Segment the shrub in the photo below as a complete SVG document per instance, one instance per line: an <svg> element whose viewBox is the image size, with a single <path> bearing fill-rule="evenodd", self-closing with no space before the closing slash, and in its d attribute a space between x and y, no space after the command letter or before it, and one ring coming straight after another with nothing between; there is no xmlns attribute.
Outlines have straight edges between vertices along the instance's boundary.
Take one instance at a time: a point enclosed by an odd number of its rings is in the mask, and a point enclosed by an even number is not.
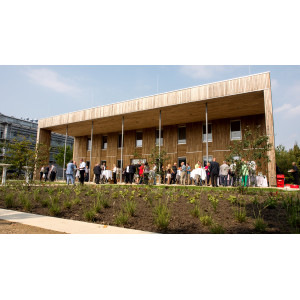
<svg viewBox="0 0 300 300"><path fill-rule="evenodd" d="M40 194L39 196L40 190L39 188L38 188L34 190L33 197L35 201L39 201L40 199Z"/></svg>
<svg viewBox="0 0 300 300"><path fill-rule="evenodd" d="M91 222L94 222L96 218L96 213L94 209L90 209L92 210L88 210L84 212L84 217L87 221Z"/></svg>
<svg viewBox="0 0 300 300"><path fill-rule="evenodd" d="M119 197L119 193L117 192L113 192L111 197L114 199L118 198Z"/></svg>
<svg viewBox="0 0 300 300"><path fill-rule="evenodd" d="M228 201L232 204L238 203L237 202L237 197L232 195L231 194L228 198Z"/></svg>
<svg viewBox="0 0 300 300"><path fill-rule="evenodd" d="M14 207L14 197L13 193L9 193L5 195L5 206L6 208L10 208Z"/></svg>
<svg viewBox="0 0 300 300"><path fill-rule="evenodd" d="M49 207L50 205L50 203L48 199L44 199L41 201L42 207Z"/></svg>
<svg viewBox="0 0 300 300"><path fill-rule="evenodd" d="M61 212L61 211L60 207L58 203L52 202L52 204L51 204L49 209L50 215L55 216L59 216Z"/></svg>
<svg viewBox="0 0 300 300"><path fill-rule="evenodd" d="M267 225L262 217L258 217L257 219L256 217L254 224L255 230L259 231L260 232L264 232L267 226Z"/></svg>
<svg viewBox="0 0 300 300"><path fill-rule="evenodd" d="M158 204L158 205L154 207L154 221L156 225L159 229L167 229L168 226L170 221L170 217L171 215L169 210L167 206L167 204L161 203Z"/></svg>
<svg viewBox="0 0 300 300"><path fill-rule="evenodd" d="M94 209L95 213L97 213L101 212L102 208L102 207L101 203L98 199L97 202L94 202Z"/></svg>
<svg viewBox="0 0 300 300"><path fill-rule="evenodd" d="M214 211L216 211L219 201L219 200L216 196L208 195L208 199L211 203L213 207Z"/></svg>
<svg viewBox="0 0 300 300"><path fill-rule="evenodd" d="M109 198L103 197L102 197L100 201L101 204L103 208L109 208L110 207L110 203L108 199Z"/></svg>
<svg viewBox="0 0 300 300"><path fill-rule="evenodd" d="M213 223L211 227L210 228L210 232L214 234L224 234L225 232L225 231L222 226L216 223Z"/></svg>
<svg viewBox="0 0 300 300"><path fill-rule="evenodd" d="M128 213L130 216L134 216L136 209L136 202L133 200L126 200L124 206L124 211Z"/></svg>
<svg viewBox="0 0 300 300"><path fill-rule="evenodd" d="M78 196L74 198L76 199L73 200L73 204L76 205L80 204L81 200Z"/></svg>
<svg viewBox="0 0 300 300"><path fill-rule="evenodd" d="M268 196L268 197L264 203L265 208L273 209L277 207L278 204L278 200L282 198L281 197L278 193L278 190L276 193L272 193L272 191Z"/></svg>
<svg viewBox="0 0 300 300"><path fill-rule="evenodd" d="M240 223L245 222L246 218L246 211L245 207L244 207L240 205L240 206L234 209L234 216L236 220L240 222Z"/></svg>
<svg viewBox="0 0 300 300"><path fill-rule="evenodd" d="M199 218L200 216L200 209L198 205L195 205L191 211L190 212L193 217Z"/></svg>
<svg viewBox="0 0 300 300"><path fill-rule="evenodd" d="M67 200L65 200L63 204L64 208L70 209L72 205L71 201Z"/></svg>
<svg viewBox="0 0 300 300"><path fill-rule="evenodd" d="M121 211L116 215L115 220L116 225L126 225L128 222L129 218L128 214L122 211Z"/></svg>
<svg viewBox="0 0 300 300"><path fill-rule="evenodd" d="M200 216L200 218L199 218L202 225L206 226L210 226L211 225L213 221L211 216L207 215L202 215L204 216Z"/></svg>

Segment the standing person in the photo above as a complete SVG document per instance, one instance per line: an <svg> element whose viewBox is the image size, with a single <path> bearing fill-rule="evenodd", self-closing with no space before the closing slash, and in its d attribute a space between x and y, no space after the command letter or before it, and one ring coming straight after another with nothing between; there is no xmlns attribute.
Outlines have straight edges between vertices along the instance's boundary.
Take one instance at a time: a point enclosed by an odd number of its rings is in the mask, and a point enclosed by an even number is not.
<svg viewBox="0 0 300 300"><path fill-rule="evenodd" d="M129 182L132 184L134 180L134 175L136 171L136 167L135 165L131 163L129 166Z"/></svg>
<svg viewBox="0 0 300 300"><path fill-rule="evenodd" d="M183 161L181 164L181 174L180 181L181 185L186 185L186 167Z"/></svg>
<svg viewBox="0 0 300 300"><path fill-rule="evenodd" d="M171 166L169 163L166 169L166 174L167 184L171 184L171 177L172 171Z"/></svg>
<svg viewBox="0 0 300 300"><path fill-rule="evenodd" d="M206 181L207 179L206 185L209 186L210 176L210 163L209 161L205 167L206 175Z"/></svg>
<svg viewBox="0 0 300 300"><path fill-rule="evenodd" d="M144 184L147 184L148 185L149 180L149 176L150 168L148 162L146 162L144 166Z"/></svg>
<svg viewBox="0 0 300 300"><path fill-rule="evenodd" d="M113 168L112 172L113 176L113 183L116 184L117 182L117 168L115 164L113 164Z"/></svg>
<svg viewBox="0 0 300 300"><path fill-rule="evenodd" d="M45 182L48 180L49 166L45 166L44 169L44 178Z"/></svg>
<svg viewBox="0 0 300 300"><path fill-rule="evenodd" d="M212 160L210 168L211 174L211 179L212 185L213 187L217 187L218 186L217 181L217 179L219 174L220 166L219 168L219 164L220 163L216 162L216 158L213 158L213 162Z"/></svg>
<svg viewBox="0 0 300 300"><path fill-rule="evenodd" d="M156 185L156 178L157 166L155 162L153 166L153 167L151 171L152 171L153 181L153 185Z"/></svg>
<svg viewBox="0 0 300 300"><path fill-rule="evenodd" d="M223 161L223 163L220 167L220 185L222 185L226 187L227 185L227 179L229 170L229 166L226 163L226 161Z"/></svg>
<svg viewBox="0 0 300 300"><path fill-rule="evenodd" d="M187 179L187 184L190 185L190 180L191 168L188 162L186 165Z"/></svg>
<svg viewBox="0 0 300 300"><path fill-rule="evenodd" d="M42 166L40 172L40 181L42 181L44 172L44 166Z"/></svg>
<svg viewBox="0 0 300 300"><path fill-rule="evenodd" d="M86 163L85 172L85 177L84 181L87 182L89 181L90 165L90 162L88 162Z"/></svg>
<svg viewBox="0 0 300 300"><path fill-rule="evenodd" d="M129 183L130 179L128 178L130 177L129 172L130 167L128 164L125 169L125 184Z"/></svg>
<svg viewBox="0 0 300 300"><path fill-rule="evenodd" d="M95 175L95 180L96 184L99 184L100 181L101 169L99 164L96 164L93 169L93 171Z"/></svg>
<svg viewBox="0 0 300 300"><path fill-rule="evenodd" d="M82 185L84 184L84 178L86 166L86 163L82 160L84 159L80 159L80 163L79 168L80 175L79 180Z"/></svg>
<svg viewBox="0 0 300 300"><path fill-rule="evenodd" d="M172 167L171 181L171 185L172 183L175 184L176 184L177 166L177 164L175 161Z"/></svg>
<svg viewBox="0 0 300 300"><path fill-rule="evenodd" d="M255 181L256 169L257 167L255 161L251 161L249 164L249 168L250 182L250 186L255 186L255 183L256 179Z"/></svg>
<svg viewBox="0 0 300 300"><path fill-rule="evenodd" d="M294 178L294 183L297 185L299 185L299 173L298 168L296 162L293 162L292 165L292 169L289 171L293 174Z"/></svg>
<svg viewBox="0 0 300 300"><path fill-rule="evenodd" d="M230 166L230 172L229 170L230 180L230 184L231 186L235 186L236 184L236 164L234 161Z"/></svg>
<svg viewBox="0 0 300 300"><path fill-rule="evenodd" d="M56 167L53 165L51 165L50 174L50 181L54 182L53 181L55 180L57 171Z"/></svg>
<svg viewBox="0 0 300 300"><path fill-rule="evenodd" d="M70 184L75 185L74 178L74 171L76 170L76 166L73 164L73 160L71 160L67 165L66 174L67 184L69 185L70 180L71 182L72 183Z"/></svg>
<svg viewBox="0 0 300 300"><path fill-rule="evenodd" d="M245 162L243 158L242 159L242 164L241 169L242 181L241 185L244 187L248 186L247 185L249 173L248 164L248 162Z"/></svg>
<svg viewBox="0 0 300 300"><path fill-rule="evenodd" d="M200 167L198 166L202 164L200 162L199 159L195 165L195 169L198 169Z"/></svg>
<svg viewBox="0 0 300 300"><path fill-rule="evenodd" d="M139 184L142 184L143 183L144 175L144 164L143 162L139 168L139 178L140 176Z"/></svg>

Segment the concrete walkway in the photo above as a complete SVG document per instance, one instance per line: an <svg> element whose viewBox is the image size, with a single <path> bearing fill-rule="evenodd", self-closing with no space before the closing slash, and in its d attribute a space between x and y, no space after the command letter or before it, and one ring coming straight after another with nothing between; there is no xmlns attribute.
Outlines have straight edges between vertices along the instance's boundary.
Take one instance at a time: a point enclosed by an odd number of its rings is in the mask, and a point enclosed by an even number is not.
<svg viewBox="0 0 300 300"><path fill-rule="evenodd" d="M85 222L74 220L65 219L46 216L3 209L0 209L0 219L23 224L66 233L73 234L151 234L151 232L123 228Z"/></svg>

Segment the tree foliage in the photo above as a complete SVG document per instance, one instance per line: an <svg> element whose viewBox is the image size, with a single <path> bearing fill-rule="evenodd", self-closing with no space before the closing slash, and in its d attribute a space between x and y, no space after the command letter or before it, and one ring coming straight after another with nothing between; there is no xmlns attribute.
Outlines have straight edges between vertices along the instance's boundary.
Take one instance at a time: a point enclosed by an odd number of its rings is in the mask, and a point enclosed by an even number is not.
<svg viewBox="0 0 300 300"><path fill-rule="evenodd" d="M226 158L226 160L232 163L234 162L236 165L236 175L239 177L241 174L242 163L241 160L243 157L245 161L255 161L258 168L262 169L262 172L266 174L269 172L267 167L269 160L268 153L273 145L269 143L269 136L261 134L260 126L257 126L253 131L247 126L245 129L241 140L232 142L234 144L229 147L230 153Z"/></svg>
<svg viewBox="0 0 300 300"><path fill-rule="evenodd" d="M299 169L300 165L300 149L297 143L296 142L294 146L292 149L286 150L286 148L282 145L277 146L275 150L276 158L276 163L279 168L281 172L280 173L285 175L286 183L293 183L294 179L293 174L288 172L292 167L292 162L296 162Z"/></svg>
<svg viewBox="0 0 300 300"><path fill-rule="evenodd" d="M56 148L58 152L55 156L54 154L54 158L57 164L62 167L64 168L67 166L64 166L64 153L65 147L63 146L58 146ZM73 157L73 149L68 145L66 148L66 156L65 163L67 164Z"/></svg>
<svg viewBox="0 0 300 300"><path fill-rule="evenodd" d="M156 163L157 167L157 172L159 175L159 169L160 169L160 175L164 175L161 173L163 173L162 168L161 168L170 157L168 156L166 151L161 149L160 154L159 151L159 147L157 146L151 150L149 162L152 164ZM160 164L160 168L159 167L159 163Z"/></svg>

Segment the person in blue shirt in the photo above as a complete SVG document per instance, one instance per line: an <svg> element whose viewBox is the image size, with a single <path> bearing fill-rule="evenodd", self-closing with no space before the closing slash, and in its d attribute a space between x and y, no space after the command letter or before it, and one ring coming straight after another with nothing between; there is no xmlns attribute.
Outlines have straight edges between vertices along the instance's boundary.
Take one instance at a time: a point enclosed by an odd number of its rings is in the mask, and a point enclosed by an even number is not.
<svg viewBox="0 0 300 300"><path fill-rule="evenodd" d="M72 186L74 183L74 172L76 169L75 165L73 164L73 160L71 160L67 165L66 173L67 181L68 186L70 181L71 181Z"/></svg>

